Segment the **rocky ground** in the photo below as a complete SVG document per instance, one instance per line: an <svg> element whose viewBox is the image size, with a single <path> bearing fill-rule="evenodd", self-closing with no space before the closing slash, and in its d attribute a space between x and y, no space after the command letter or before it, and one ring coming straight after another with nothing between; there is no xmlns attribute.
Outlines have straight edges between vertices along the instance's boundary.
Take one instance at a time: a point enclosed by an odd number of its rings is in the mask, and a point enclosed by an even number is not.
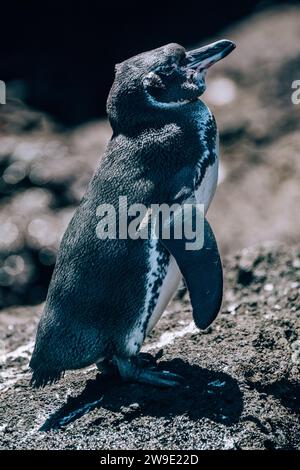
<svg viewBox="0 0 300 470"><path fill-rule="evenodd" d="M186 382L176 389L158 389L151 386L121 383L117 380L104 379L94 368L68 373L58 384L34 391L29 386L28 360L40 308L20 308L4 312L0 317L2 345L6 345L7 351L2 356L0 419L0 448L8 449L195 449L300 449L299 397L300 359L300 246L287 250L283 246L267 245L243 251L225 260L226 289L222 312L213 325L203 332L197 331L193 324L189 302L186 294L180 299L180 293L171 304L144 348L145 353L157 356L159 367L182 375Z"/></svg>
<svg viewBox="0 0 300 470"><path fill-rule="evenodd" d="M300 166L299 105L291 104L292 82L300 78L299 36L300 32L300 10L297 6L279 8L260 13L221 35L235 40L238 46L235 52L209 71L205 99L215 114L220 129L222 162L219 186L209 216L225 260L225 298L222 312L214 324L206 332L198 332L194 327L186 294L183 289L169 307L145 347L145 352L158 355L159 366L180 373L187 381L176 390L159 390L146 386L104 381L95 369L69 373L59 384L36 391L29 388L28 360L32 349L35 330L55 260L60 238L110 137L110 130L106 120L90 123L75 129L63 129L45 115L28 109L16 100L10 99L7 105L1 107L0 122L0 306L0 444L1 448L228 448L300 448L299 419L299 368L300 356L299 319L300 251L299 240L300 220L297 213L300 202L299 180Z"/></svg>

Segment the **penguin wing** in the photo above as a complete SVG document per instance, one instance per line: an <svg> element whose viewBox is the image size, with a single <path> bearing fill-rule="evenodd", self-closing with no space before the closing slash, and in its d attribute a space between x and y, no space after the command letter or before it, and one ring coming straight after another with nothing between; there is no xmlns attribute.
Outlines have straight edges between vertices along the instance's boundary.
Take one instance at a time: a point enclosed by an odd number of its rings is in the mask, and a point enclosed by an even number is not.
<svg viewBox="0 0 300 470"><path fill-rule="evenodd" d="M201 329L207 328L216 317L221 307L223 291L223 278L222 265L216 241L212 230L208 222L202 214L203 242L202 247L194 249L187 249L192 239L185 237L184 226L185 222L192 222L195 227L197 212L197 205L190 203L192 210L186 215L182 216L182 210L180 209L180 214L172 213L168 221L170 228L170 238L164 238L160 232L160 241L165 247L174 257L185 280L189 291L193 312L193 316L196 326ZM177 216L181 216L182 220L182 237L175 239L174 230L175 221L179 221Z"/></svg>

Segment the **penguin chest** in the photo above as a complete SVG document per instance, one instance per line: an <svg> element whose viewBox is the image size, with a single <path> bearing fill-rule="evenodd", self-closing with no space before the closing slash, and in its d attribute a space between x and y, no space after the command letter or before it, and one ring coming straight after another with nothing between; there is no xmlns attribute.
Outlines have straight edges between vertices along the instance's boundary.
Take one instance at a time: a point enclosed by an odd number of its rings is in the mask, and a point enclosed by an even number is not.
<svg viewBox="0 0 300 470"><path fill-rule="evenodd" d="M213 164L206 168L205 174L200 184L195 187L195 197L197 204L204 204L204 211L206 215L206 213L214 196L217 185L218 179L218 168L219 164L217 157Z"/></svg>
<svg viewBox="0 0 300 470"><path fill-rule="evenodd" d="M205 213L207 212L216 190L218 179L219 155L219 138L214 117L207 107L205 111L198 119L198 131L200 152L199 159L196 165L195 172L194 183L195 199L198 204L203 204Z"/></svg>

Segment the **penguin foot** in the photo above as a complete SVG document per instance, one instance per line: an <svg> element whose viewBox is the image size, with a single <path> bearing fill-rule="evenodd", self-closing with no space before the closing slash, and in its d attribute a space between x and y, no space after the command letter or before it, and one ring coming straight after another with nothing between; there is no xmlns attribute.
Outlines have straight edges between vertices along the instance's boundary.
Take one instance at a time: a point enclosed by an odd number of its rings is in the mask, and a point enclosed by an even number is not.
<svg viewBox="0 0 300 470"><path fill-rule="evenodd" d="M152 366L148 367L144 367L139 359L140 358L132 358L128 359L119 357L114 359L118 367L120 375L124 380L129 381L152 385L160 387L175 387L181 384L185 380L180 375L172 373L168 371L161 371ZM142 361L143 364L146 361Z"/></svg>
<svg viewBox="0 0 300 470"><path fill-rule="evenodd" d="M142 369L139 373L139 375L136 379L136 381L141 383L154 385L160 387L175 387L179 385L183 382L184 378L176 374L172 373L168 371L163 371L148 369Z"/></svg>
<svg viewBox="0 0 300 470"><path fill-rule="evenodd" d="M118 366L111 361L107 359L102 360L104 361L100 361L96 363L96 365L99 371L103 374L107 376L114 377L119 375Z"/></svg>

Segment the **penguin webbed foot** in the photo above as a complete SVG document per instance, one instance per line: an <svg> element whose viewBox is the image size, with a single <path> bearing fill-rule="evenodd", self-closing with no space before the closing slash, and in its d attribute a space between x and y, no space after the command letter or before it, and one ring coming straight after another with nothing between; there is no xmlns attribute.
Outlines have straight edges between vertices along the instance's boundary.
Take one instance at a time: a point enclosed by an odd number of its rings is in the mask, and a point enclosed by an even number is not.
<svg viewBox="0 0 300 470"><path fill-rule="evenodd" d="M112 362L111 360L105 359L102 361L100 361L96 363L96 365L98 369L103 375L111 377L115 377L119 375L119 373L117 365Z"/></svg>
<svg viewBox="0 0 300 470"><path fill-rule="evenodd" d="M176 387L182 383L184 379L177 374L172 373L168 371L152 370L154 369L141 369L137 378L136 377L136 381L141 383L153 385L159 387Z"/></svg>
<svg viewBox="0 0 300 470"><path fill-rule="evenodd" d="M175 387L181 384L184 380L184 378L177 374L164 370L158 370L155 364L155 360L151 361L142 357L136 357L132 358L115 358L120 375L124 380L146 384L148 384L159 387Z"/></svg>

